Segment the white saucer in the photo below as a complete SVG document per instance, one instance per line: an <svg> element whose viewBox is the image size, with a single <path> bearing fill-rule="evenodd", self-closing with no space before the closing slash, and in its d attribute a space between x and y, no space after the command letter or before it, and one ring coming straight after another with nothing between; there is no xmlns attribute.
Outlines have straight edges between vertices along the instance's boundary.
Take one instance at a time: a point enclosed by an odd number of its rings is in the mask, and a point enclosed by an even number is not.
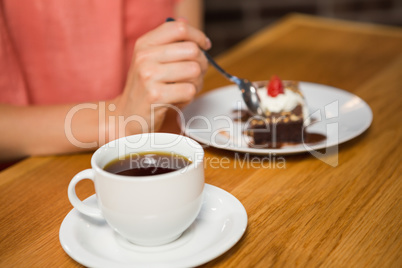
<svg viewBox="0 0 402 268"><path fill-rule="evenodd" d="M205 263L224 253L239 241L247 227L247 213L242 204L231 194L215 186L205 184L204 193L204 200L201 211L196 220L180 238L170 244L154 247L145 247L131 244L112 230L105 221L96 221L80 213L76 209L72 209L64 219L60 228L59 237L62 247L71 258L83 265L91 267L118 267L194 267ZM96 205L96 196L92 195L83 202Z"/></svg>

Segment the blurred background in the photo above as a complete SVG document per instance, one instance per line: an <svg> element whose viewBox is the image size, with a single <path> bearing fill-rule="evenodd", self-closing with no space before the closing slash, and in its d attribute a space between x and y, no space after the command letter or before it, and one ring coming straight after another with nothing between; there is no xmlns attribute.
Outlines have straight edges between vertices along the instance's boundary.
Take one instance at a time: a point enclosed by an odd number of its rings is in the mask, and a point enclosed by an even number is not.
<svg viewBox="0 0 402 268"><path fill-rule="evenodd" d="M231 47L243 39L274 22L287 14L296 12L299 13L356 21L398 26L402 26L402 0L204 0L205 10L205 31L208 36L212 40L213 46L209 52L215 56Z"/></svg>

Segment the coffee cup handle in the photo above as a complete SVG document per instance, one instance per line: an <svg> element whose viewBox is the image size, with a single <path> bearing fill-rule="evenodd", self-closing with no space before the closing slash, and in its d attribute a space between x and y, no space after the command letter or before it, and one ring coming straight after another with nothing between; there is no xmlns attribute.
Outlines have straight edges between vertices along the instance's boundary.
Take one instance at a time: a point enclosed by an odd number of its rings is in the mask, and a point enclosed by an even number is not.
<svg viewBox="0 0 402 268"><path fill-rule="evenodd" d="M80 212L88 216L96 219L103 220L104 218L100 209L97 207L90 206L84 203L77 197L75 189L77 183L82 180L87 179L91 179L94 183L94 173L92 169L86 169L76 174L70 182L68 188L68 197L70 201L71 204Z"/></svg>

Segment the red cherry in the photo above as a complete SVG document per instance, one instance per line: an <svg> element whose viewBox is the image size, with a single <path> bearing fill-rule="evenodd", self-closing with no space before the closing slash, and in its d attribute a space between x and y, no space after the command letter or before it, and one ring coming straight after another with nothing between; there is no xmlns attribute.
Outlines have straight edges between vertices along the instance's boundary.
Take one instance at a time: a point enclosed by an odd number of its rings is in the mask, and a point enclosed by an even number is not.
<svg viewBox="0 0 402 268"><path fill-rule="evenodd" d="M276 97L279 94L284 94L284 88L281 80L278 76L274 75L273 75L267 86L267 94L272 97Z"/></svg>

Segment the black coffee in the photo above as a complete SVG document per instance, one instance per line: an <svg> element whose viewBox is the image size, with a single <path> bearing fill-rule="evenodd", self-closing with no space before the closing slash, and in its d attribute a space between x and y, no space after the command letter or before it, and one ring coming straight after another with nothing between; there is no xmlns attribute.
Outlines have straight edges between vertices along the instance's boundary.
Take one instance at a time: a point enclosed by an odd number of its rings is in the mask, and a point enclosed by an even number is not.
<svg viewBox="0 0 402 268"><path fill-rule="evenodd" d="M116 159L108 163L104 168L104 170L115 174L129 176L147 176L167 173L170 172L181 169L187 166L192 163L190 160L183 156L177 154L164 152L144 152L140 153L132 153L124 157L124 159Z"/></svg>

